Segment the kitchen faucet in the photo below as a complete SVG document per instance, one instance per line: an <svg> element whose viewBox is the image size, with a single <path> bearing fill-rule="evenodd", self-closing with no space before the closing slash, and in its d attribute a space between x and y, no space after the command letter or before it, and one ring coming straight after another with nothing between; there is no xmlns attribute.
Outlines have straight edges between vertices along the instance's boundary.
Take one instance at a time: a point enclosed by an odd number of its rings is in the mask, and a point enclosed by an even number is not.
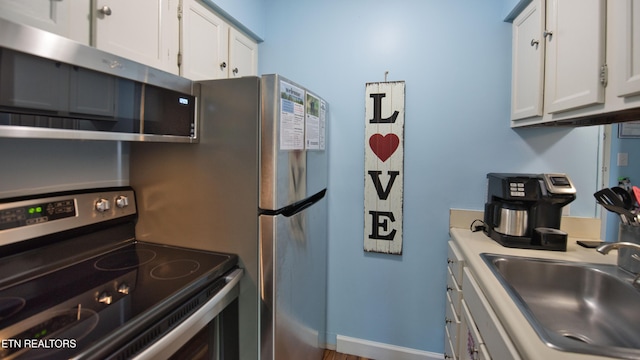
<svg viewBox="0 0 640 360"><path fill-rule="evenodd" d="M633 243L629 242L613 242L611 243L606 243L603 245L599 246L596 250L604 255L609 253L609 251L613 250L617 250L621 248L628 248L635 249L640 251L640 244ZM636 275L632 282L635 286L640 278L640 272L629 271L626 267L622 267L622 268L631 272ZM640 261L640 256L634 253L630 257L635 260ZM622 257L618 256L618 266L621 267L621 258Z"/></svg>
<svg viewBox="0 0 640 360"><path fill-rule="evenodd" d="M633 248L640 250L640 244L633 243L629 242L612 242L610 243L606 243L603 245L599 246L596 250L601 253L604 254L608 254L610 250L617 250L617 249L626 247Z"/></svg>

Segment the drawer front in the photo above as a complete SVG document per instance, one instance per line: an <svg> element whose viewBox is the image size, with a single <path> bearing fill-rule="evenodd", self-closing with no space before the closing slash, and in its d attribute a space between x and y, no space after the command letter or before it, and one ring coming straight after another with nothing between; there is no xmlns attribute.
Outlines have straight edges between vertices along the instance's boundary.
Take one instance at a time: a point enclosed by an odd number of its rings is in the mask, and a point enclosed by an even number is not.
<svg viewBox="0 0 640 360"><path fill-rule="evenodd" d="M464 260L460 254L461 254L457 247L452 241L448 241L448 255L447 260L448 266L452 273L457 283L461 285L463 284L463 269L465 264Z"/></svg>
<svg viewBox="0 0 640 360"><path fill-rule="evenodd" d="M445 316L445 324L446 328L449 333L451 341L455 346L458 342L460 331L460 319L456 313L452 303L451 302L451 298L447 294L447 300Z"/></svg>
<svg viewBox="0 0 640 360"><path fill-rule="evenodd" d="M462 302L461 337L462 341L459 348L459 355L460 359L469 360L480 360L480 348L483 344L483 340L472 316L464 300Z"/></svg>
<svg viewBox="0 0 640 360"><path fill-rule="evenodd" d="M506 331L502 326L495 313L468 269L464 269L465 274L463 280L464 298L462 303L467 305L469 310L478 329L483 336L483 342L486 346L489 352L497 359L520 359L519 355L512 343Z"/></svg>
<svg viewBox="0 0 640 360"><path fill-rule="evenodd" d="M454 307L456 314L459 318L461 314L461 309L462 291L459 284L456 281L449 267L447 278L447 292L450 297Z"/></svg>
<svg viewBox="0 0 640 360"><path fill-rule="evenodd" d="M449 360L457 360L456 351L457 349L452 342L449 332L448 328L445 328L445 342L444 359Z"/></svg>

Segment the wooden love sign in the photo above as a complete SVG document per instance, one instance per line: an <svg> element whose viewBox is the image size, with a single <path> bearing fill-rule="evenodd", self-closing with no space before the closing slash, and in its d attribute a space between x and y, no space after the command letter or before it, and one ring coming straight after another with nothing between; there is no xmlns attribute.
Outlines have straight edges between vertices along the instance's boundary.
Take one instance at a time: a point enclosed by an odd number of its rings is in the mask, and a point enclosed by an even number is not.
<svg viewBox="0 0 640 360"><path fill-rule="evenodd" d="M364 225L364 251L375 252L393 254L402 254L403 193L404 127L405 89L405 82L391 82L367 83L365 90L365 148Z"/></svg>

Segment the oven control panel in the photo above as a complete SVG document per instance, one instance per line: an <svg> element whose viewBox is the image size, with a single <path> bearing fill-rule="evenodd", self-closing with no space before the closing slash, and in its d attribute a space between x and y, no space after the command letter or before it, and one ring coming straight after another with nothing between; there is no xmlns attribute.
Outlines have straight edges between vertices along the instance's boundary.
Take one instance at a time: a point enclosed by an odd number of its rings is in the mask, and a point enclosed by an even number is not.
<svg viewBox="0 0 640 360"><path fill-rule="evenodd" d="M69 198L59 201L42 203L6 209L0 211L0 231L13 228L41 223L76 216L76 212L75 199Z"/></svg>
<svg viewBox="0 0 640 360"><path fill-rule="evenodd" d="M54 194L46 194L39 198L31 197L27 199L0 200L0 246L79 227L136 214L135 195L132 189L128 187L122 188L96 189L80 193L71 192Z"/></svg>

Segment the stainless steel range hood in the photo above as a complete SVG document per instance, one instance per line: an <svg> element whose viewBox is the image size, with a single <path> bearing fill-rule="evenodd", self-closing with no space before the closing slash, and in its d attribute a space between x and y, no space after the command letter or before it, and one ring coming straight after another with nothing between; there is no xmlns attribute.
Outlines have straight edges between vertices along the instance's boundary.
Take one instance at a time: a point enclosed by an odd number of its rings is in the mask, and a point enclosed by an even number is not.
<svg viewBox="0 0 640 360"><path fill-rule="evenodd" d="M181 142L197 142L196 87L192 81L76 42L42 30L0 19L0 137L140 141Z"/></svg>

